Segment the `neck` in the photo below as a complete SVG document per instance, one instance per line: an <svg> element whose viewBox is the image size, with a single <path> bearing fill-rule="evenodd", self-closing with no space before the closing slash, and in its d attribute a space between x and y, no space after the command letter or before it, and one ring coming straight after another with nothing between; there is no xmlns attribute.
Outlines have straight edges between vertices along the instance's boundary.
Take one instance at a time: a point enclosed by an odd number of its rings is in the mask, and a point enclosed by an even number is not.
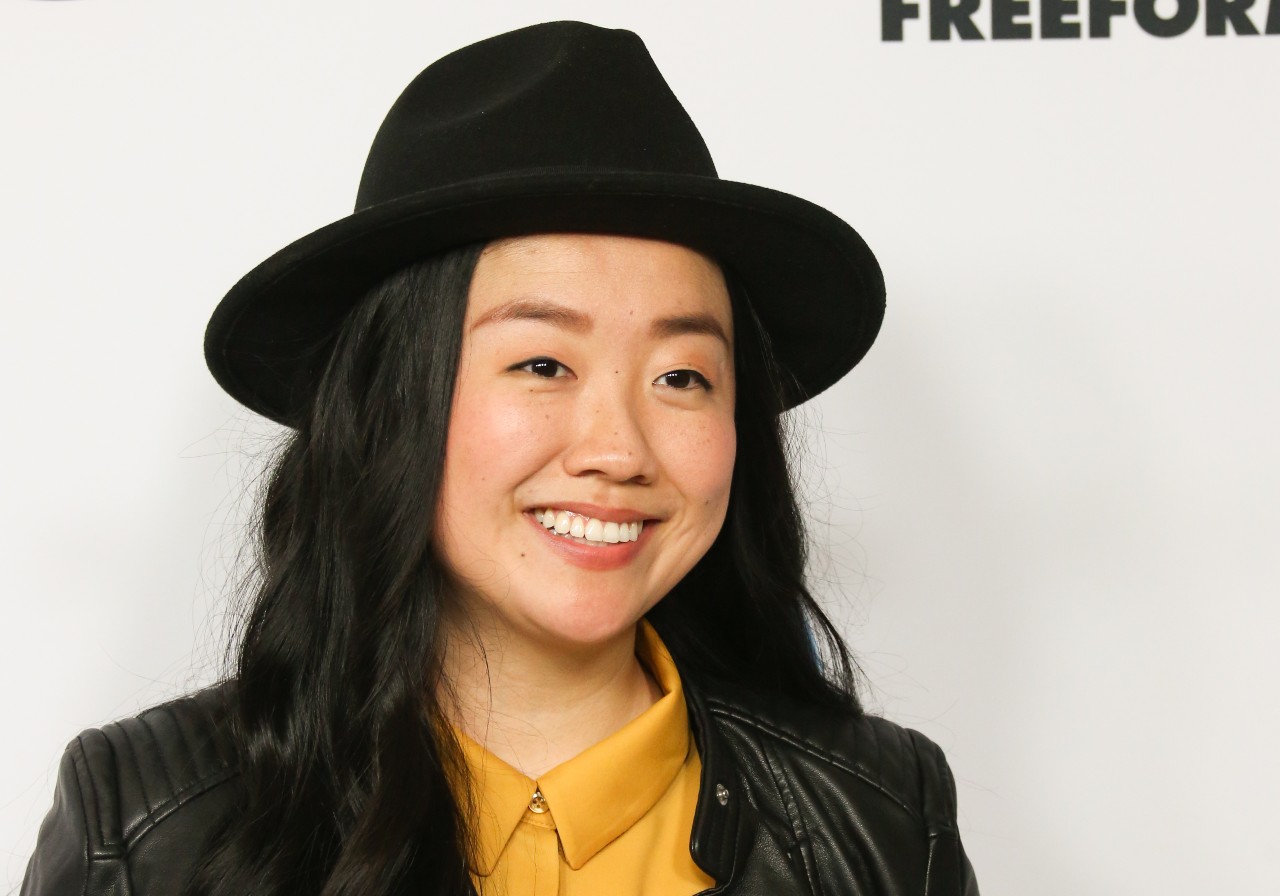
<svg viewBox="0 0 1280 896"><path fill-rule="evenodd" d="M445 651L444 673L451 693L442 695L451 722L497 757L533 779L609 736L645 711L663 694L635 655L637 631L633 626L608 641L572 650L519 635L505 628L473 624L451 627Z"/></svg>

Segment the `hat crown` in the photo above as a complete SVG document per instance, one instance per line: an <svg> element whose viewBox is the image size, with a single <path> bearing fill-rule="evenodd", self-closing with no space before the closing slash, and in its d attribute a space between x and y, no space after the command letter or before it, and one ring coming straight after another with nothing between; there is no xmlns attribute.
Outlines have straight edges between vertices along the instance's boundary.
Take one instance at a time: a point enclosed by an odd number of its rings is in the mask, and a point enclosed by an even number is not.
<svg viewBox="0 0 1280 896"><path fill-rule="evenodd" d="M479 42L443 57L418 74L395 102L374 139L357 196L357 211L439 187L529 173L560 171L640 172L716 176L715 166L700 133L661 75L641 39L631 31L606 29L578 22L555 22L532 26Z"/></svg>
<svg viewBox="0 0 1280 896"><path fill-rule="evenodd" d="M874 256L852 227L827 210L789 194L719 178L703 139L635 33L557 21L501 35L456 51L429 66L406 88L384 120L369 153L354 213L295 240L243 276L219 304L206 329L205 350L211 372L229 393L252 409L292 426L306 418L337 335L353 307L396 270L455 247L530 233L555 232L618 234L673 242L702 252L732 272L736 297L747 299L768 335L772 354L785 373L785 405L793 406L825 389L857 363L874 339L884 312L884 281Z"/></svg>

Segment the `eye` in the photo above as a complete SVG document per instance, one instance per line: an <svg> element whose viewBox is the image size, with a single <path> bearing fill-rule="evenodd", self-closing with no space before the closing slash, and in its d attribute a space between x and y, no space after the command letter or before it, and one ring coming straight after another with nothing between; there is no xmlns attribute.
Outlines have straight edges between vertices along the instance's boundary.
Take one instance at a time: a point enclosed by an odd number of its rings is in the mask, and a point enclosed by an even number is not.
<svg viewBox="0 0 1280 896"><path fill-rule="evenodd" d="M545 357L539 357L514 365L511 370L521 370L529 372L538 377L550 379L569 375L568 368L554 359Z"/></svg>
<svg viewBox="0 0 1280 896"><path fill-rule="evenodd" d="M708 380L701 374L695 371L687 369L666 372L654 381L654 385L661 385L680 390L702 389L708 391L712 388Z"/></svg>

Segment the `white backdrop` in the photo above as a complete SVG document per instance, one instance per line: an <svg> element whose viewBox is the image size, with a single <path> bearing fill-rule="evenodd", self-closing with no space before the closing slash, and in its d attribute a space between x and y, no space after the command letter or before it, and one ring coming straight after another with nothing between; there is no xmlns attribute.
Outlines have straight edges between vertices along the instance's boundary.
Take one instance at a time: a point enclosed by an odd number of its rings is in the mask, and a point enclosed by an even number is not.
<svg viewBox="0 0 1280 896"><path fill-rule="evenodd" d="M778 187L818 201L852 221L880 257L890 289L885 331L864 364L798 418L814 449L806 479L825 552L817 574L870 679L869 703L940 742L957 772L964 839L986 893L1272 893L1280 870L1280 784L1275 544L1280 540L1277 236L1280 36L1206 37L1203 17L1185 36L1162 41L1120 16L1109 40L928 41L927 4L899 44L880 41L880 4L862 0L457 3L248 0L9 0L0 6L0 246L0 366L4 420L0 467L4 618L0 631L0 893L17 886L49 799L59 752L74 733L211 679L219 670L227 581L249 505L243 480L261 465L277 433L219 392L199 355L204 322L217 299L244 271L292 239L348 212L369 142L391 100L427 62L470 41L536 21L570 17L638 31L704 134L724 176Z"/></svg>

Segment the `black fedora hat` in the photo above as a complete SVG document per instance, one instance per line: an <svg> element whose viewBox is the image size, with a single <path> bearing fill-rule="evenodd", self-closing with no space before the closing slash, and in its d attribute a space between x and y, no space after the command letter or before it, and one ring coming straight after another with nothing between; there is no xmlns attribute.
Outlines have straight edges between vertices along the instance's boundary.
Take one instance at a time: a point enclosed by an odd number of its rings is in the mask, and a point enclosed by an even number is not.
<svg viewBox="0 0 1280 896"><path fill-rule="evenodd" d="M357 299L393 271L435 252L478 241L539 232L614 233L667 240L701 250L729 270L770 336L775 356L791 379L786 402L793 406L829 387L859 361L873 342L883 316L884 282L875 258L856 232L833 213L789 194L719 178L705 143L635 33L558 21L524 28L467 46L433 63L411 82L390 110L373 143L360 185L354 213L299 239L257 266L232 288L217 307L206 330L205 353L210 370L223 388L247 407L282 423L297 424L326 361L330 340Z"/></svg>

